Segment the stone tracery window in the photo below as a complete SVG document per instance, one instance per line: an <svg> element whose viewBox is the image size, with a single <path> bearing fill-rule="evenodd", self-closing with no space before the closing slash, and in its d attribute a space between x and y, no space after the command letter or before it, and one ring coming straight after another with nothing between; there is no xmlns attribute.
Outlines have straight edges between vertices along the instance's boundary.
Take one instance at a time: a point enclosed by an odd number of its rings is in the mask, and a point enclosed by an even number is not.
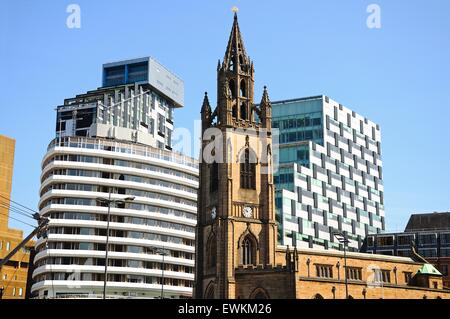
<svg viewBox="0 0 450 319"><path fill-rule="evenodd" d="M235 99L236 97L236 85L234 80L232 79L230 79L229 82L229 88L231 95L232 99Z"/></svg>
<svg viewBox="0 0 450 319"><path fill-rule="evenodd" d="M244 265L252 265L256 264L256 244L254 240L249 236L251 235L247 235L243 240L242 242L241 249L241 263Z"/></svg>
<svg viewBox="0 0 450 319"><path fill-rule="evenodd" d="M216 266L217 260L217 243L214 237L215 236L211 236L207 244L207 264L208 268L211 268Z"/></svg>
<svg viewBox="0 0 450 319"><path fill-rule="evenodd" d="M246 86L244 79L242 79L240 83L240 96L243 97L247 97L247 93Z"/></svg>
<svg viewBox="0 0 450 319"><path fill-rule="evenodd" d="M247 108L245 102L242 102L240 108L240 118L244 120L248 119L247 118Z"/></svg>
<svg viewBox="0 0 450 319"><path fill-rule="evenodd" d="M246 189L256 189L256 163L255 159L251 157L250 149L246 148L243 155L241 156L240 165L240 184L241 188Z"/></svg>

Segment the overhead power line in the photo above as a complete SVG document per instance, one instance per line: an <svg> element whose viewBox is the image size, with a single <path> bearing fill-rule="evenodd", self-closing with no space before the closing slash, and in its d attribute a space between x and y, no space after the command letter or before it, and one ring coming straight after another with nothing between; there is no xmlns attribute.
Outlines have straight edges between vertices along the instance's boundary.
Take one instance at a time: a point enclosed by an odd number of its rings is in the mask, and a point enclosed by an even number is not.
<svg viewBox="0 0 450 319"><path fill-rule="evenodd" d="M36 225L32 225L28 223L14 217L7 215L9 214L4 213L0 213L0 214L10 218L24 224L34 228L36 228Z"/></svg>
<svg viewBox="0 0 450 319"><path fill-rule="evenodd" d="M2 197L7 200L15 204L20 206L25 209L33 213L38 213L38 212L30 208L19 203L15 201L10 198L7 197L0 194L0 197Z"/></svg>
<svg viewBox="0 0 450 319"><path fill-rule="evenodd" d="M10 215L13 213L21 215L34 220L38 220L39 213L36 211L26 206L19 203L4 195L0 194L0 207L5 208L9 210L9 214L7 213L0 213L0 214L8 217L14 220L23 224L31 227L36 228L36 225L33 225L15 217Z"/></svg>
<svg viewBox="0 0 450 319"><path fill-rule="evenodd" d="M35 217L29 213L19 208L12 206L5 202L2 202L0 199L0 207L2 207L7 209L11 212L9 213L15 213L19 214L28 218L35 219Z"/></svg>

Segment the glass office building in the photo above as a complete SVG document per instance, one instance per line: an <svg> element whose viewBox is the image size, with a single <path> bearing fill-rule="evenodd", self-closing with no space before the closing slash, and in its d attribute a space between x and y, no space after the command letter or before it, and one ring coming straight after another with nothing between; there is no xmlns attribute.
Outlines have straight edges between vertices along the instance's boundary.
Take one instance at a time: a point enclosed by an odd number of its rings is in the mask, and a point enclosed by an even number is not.
<svg viewBox="0 0 450 319"><path fill-rule="evenodd" d="M279 242L284 245L324 249L342 249L332 233L337 230L347 234L350 241L349 249L355 251L360 249L364 239L368 234L384 231L384 212L380 130L378 125L325 96L316 96L282 101L272 102L273 112L273 127L279 129L279 168L274 177L276 188L276 206L279 223Z"/></svg>

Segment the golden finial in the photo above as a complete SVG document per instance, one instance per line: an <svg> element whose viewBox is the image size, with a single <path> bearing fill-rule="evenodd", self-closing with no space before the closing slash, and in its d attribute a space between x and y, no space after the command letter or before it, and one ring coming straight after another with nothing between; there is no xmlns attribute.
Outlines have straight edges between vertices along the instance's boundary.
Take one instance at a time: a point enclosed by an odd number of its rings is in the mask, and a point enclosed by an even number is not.
<svg viewBox="0 0 450 319"><path fill-rule="evenodd" d="M235 6L233 6L231 10L233 10L231 11L235 13L235 14L240 10Z"/></svg>

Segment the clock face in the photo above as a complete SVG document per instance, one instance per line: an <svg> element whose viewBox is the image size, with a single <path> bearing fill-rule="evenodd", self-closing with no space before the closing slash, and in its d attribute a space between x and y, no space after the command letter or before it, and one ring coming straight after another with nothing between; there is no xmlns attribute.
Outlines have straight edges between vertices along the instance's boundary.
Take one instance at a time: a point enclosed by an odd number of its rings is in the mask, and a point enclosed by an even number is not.
<svg viewBox="0 0 450 319"><path fill-rule="evenodd" d="M244 217L249 218L251 218L253 213L252 210L252 208L247 206L243 208L243 213Z"/></svg>
<svg viewBox="0 0 450 319"><path fill-rule="evenodd" d="M217 211L215 205L211 210L211 218L214 219L215 219L217 215Z"/></svg>

